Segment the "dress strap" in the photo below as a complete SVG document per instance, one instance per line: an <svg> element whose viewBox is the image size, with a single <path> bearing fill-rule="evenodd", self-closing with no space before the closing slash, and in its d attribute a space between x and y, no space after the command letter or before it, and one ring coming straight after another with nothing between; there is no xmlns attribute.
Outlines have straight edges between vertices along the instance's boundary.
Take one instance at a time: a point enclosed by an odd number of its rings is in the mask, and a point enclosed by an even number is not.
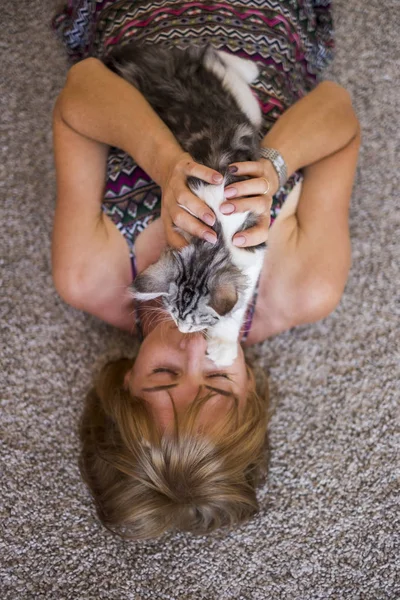
<svg viewBox="0 0 400 600"><path fill-rule="evenodd" d="M241 342L245 342L251 329L253 317L255 312L255 310L259 289L259 284L260 278L259 278L256 285L251 302L248 305L244 321L242 326L241 333Z"/></svg>

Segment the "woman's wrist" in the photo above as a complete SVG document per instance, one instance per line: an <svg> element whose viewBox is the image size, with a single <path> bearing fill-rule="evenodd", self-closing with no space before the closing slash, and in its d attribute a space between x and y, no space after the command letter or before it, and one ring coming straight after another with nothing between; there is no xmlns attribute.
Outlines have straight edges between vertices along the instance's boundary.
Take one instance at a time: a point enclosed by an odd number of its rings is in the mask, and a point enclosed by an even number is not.
<svg viewBox="0 0 400 600"><path fill-rule="evenodd" d="M147 154L142 157L142 166L155 182L163 189L166 185L175 166L186 154L170 132L167 130L153 137L149 145ZM152 166L146 169L144 164ZM128 153L131 153L128 148Z"/></svg>

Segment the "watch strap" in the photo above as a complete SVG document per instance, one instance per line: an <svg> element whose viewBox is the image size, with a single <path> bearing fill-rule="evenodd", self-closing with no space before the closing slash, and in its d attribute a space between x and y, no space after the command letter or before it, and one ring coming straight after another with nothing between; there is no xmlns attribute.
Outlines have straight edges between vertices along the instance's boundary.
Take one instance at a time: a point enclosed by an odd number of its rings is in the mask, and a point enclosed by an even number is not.
<svg viewBox="0 0 400 600"><path fill-rule="evenodd" d="M286 164L281 154L277 150L270 148L260 147L260 154L262 158L270 160L276 171L278 176L279 182L279 188L281 188L286 182L288 178L287 173L287 169Z"/></svg>

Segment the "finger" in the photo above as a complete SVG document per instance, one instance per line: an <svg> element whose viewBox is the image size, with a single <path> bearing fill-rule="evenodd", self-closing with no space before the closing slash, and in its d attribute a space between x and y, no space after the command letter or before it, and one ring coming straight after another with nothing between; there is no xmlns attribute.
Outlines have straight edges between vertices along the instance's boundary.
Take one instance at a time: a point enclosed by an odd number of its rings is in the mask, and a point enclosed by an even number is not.
<svg viewBox="0 0 400 600"><path fill-rule="evenodd" d="M255 226L243 231L238 232L232 239L233 244L239 247L249 247L256 246L267 241L268 237L268 233L270 221L269 215L267 216L261 216L258 222Z"/></svg>
<svg viewBox="0 0 400 600"><path fill-rule="evenodd" d="M229 172L235 175L235 176L239 176L246 175L254 177L261 177L263 174L263 169L262 164L258 161L243 161L245 162L232 163L228 168Z"/></svg>
<svg viewBox="0 0 400 600"><path fill-rule="evenodd" d="M192 160L188 159L187 163L185 163L185 173L189 176L197 177L202 180L211 184L218 184L222 183L224 178L219 172L215 170L195 162Z"/></svg>
<svg viewBox="0 0 400 600"><path fill-rule="evenodd" d="M168 246L175 249L179 250L183 248L188 245L188 243L183 236L182 236L173 228L166 230L166 237Z"/></svg>
<svg viewBox="0 0 400 600"><path fill-rule="evenodd" d="M232 214L235 212L241 212L252 211L259 215L265 214L269 214L270 209L272 202L272 197L267 195L263 196L258 196L246 198L241 198L238 200L230 200L220 205L220 210L224 215Z"/></svg>
<svg viewBox="0 0 400 600"><path fill-rule="evenodd" d="M224 196L227 198L264 195L268 195L271 187L269 182L267 178L263 177L258 177L234 183L228 186L224 190Z"/></svg>
<svg viewBox="0 0 400 600"><path fill-rule="evenodd" d="M172 221L176 226L192 235L203 239L211 243L215 243L217 240L217 235L213 230L205 226L203 222L193 216L184 209L179 208L171 215Z"/></svg>
<svg viewBox="0 0 400 600"><path fill-rule="evenodd" d="M176 249L180 249L184 247L188 244L187 240L175 229L171 219L167 216L164 216L163 219L165 234L167 242L167 245L171 247Z"/></svg>
<svg viewBox="0 0 400 600"><path fill-rule="evenodd" d="M215 215L210 207L203 201L194 194L190 193L187 193L179 198L178 206L181 206L191 214L204 222L209 226L213 226L215 222Z"/></svg>

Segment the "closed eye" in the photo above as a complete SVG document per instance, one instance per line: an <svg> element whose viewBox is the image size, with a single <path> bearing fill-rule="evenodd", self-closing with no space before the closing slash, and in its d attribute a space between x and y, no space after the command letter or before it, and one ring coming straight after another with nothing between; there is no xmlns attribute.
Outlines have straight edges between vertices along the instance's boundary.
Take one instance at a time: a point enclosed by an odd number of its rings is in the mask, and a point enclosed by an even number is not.
<svg viewBox="0 0 400 600"><path fill-rule="evenodd" d="M151 370L153 374L160 373L168 373L174 376L178 376L178 373L172 369L163 367L162 367ZM211 373L206 376L206 378L222 378L230 380L230 377L225 373Z"/></svg>
<svg viewBox="0 0 400 600"><path fill-rule="evenodd" d="M157 369L153 369L152 373L154 374L159 373L169 373L175 376L177 375L177 371L176 373L174 370L167 368L155 368Z"/></svg>

